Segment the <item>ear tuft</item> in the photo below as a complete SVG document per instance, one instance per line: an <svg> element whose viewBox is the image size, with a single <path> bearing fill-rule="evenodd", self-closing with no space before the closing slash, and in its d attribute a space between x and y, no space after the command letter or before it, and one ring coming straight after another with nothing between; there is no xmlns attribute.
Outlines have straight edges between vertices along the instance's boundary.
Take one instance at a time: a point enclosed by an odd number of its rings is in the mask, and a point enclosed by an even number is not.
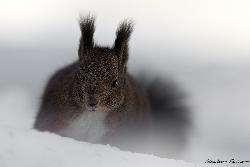
<svg viewBox="0 0 250 167"><path fill-rule="evenodd" d="M79 53L79 56L83 53L88 49L93 48L94 44L93 35L95 31L95 17L89 14L90 15L84 16L80 16L79 23L81 32L81 36L80 41L78 53Z"/></svg>
<svg viewBox="0 0 250 167"><path fill-rule="evenodd" d="M113 48L118 55L121 61L121 64L125 66L128 59L128 42L134 27L134 24L132 20L124 20L119 26L116 33L116 37L115 42Z"/></svg>
<svg viewBox="0 0 250 167"><path fill-rule="evenodd" d="M125 47L128 45L128 42L134 27L134 24L132 20L126 20L122 22L119 26L116 33L116 38L114 46L114 49L118 51L121 51L121 49L126 49L122 47L126 46Z"/></svg>

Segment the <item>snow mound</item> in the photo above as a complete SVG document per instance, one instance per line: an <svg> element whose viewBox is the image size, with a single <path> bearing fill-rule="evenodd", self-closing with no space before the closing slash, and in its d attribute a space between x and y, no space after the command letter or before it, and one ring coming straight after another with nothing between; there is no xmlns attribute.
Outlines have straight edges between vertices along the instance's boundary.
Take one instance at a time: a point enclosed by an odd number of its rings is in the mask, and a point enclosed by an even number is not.
<svg viewBox="0 0 250 167"><path fill-rule="evenodd" d="M77 141L72 139L45 132L41 132L31 129L17 129L5 127L0 127L1 140L0 145L0 167L18 167L22 166L29 167L74 167L80 166L91 167L100 167L104 166L106 167L129 166L140 166L147 167L151 166L164 167L168 166L171 167L193 167L195 165L181 161L160 158L152 155L147 155L122 151L108 145L100 145Z"/></svg>

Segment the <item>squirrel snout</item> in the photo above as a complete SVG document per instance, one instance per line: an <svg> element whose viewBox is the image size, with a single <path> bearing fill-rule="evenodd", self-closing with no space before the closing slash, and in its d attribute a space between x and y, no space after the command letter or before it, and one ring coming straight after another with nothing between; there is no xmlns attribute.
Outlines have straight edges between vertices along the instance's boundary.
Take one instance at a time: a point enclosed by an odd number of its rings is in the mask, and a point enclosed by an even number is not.
<svg viewBox="0 0 250 167"><path fill-rule="evenodd" d="M90 107L95 107L98 103L98 101L96 97L90 95L88 98L87 102Z"/></svg>

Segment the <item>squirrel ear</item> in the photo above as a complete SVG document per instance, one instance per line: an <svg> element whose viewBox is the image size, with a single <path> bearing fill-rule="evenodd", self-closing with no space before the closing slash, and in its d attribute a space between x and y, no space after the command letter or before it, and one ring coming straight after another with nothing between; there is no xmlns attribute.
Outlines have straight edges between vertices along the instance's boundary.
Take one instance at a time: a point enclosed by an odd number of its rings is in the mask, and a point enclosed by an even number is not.
<svg viewBox="0 0 250 167"><path fill-rule="evenodd" d="M81 16L79 22L81 32L81 36L80 41L78 52L79 58L82 58L88 49L90 49L94 47L94 44L93 35L95 31L95 27L94 23L95 21L95 17L89 14L90 15L85 16Z"/></svg>
<svg viewBox="0 0 250 167"><path fill-rule="evenodd" d="M133 30L134 24L132 20L124 20L119 26L116 33L116 37L115 42L113 48L118 56L120 57L122 62L120 63L125 64L127 62L128 56L128 42L131 34Z"/></svg>

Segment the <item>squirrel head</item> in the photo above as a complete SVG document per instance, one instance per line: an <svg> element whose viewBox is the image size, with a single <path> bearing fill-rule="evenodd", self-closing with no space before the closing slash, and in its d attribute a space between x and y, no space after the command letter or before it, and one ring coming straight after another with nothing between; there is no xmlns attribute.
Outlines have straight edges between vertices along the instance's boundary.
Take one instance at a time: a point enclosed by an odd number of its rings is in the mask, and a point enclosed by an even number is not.
<svg viewBox="0 0 250 167"><path fill-rule="evenodd" d="M111 111L119 106L123 103L126 92L125 91L126 83L127 71L126 67L128 58L128 45L129 39L133 29L133 22L125 20L119 26L116 33L116 38L113 47L101 47L94 44L93 35L94 35L95 27L94 23L96 19L92 16L88 15L80 19L80 25L81 35L79 47L78 51L79 61L78 69L75 76L74 87L76 100L78 104L83 106L91 110Z"/></svg>

